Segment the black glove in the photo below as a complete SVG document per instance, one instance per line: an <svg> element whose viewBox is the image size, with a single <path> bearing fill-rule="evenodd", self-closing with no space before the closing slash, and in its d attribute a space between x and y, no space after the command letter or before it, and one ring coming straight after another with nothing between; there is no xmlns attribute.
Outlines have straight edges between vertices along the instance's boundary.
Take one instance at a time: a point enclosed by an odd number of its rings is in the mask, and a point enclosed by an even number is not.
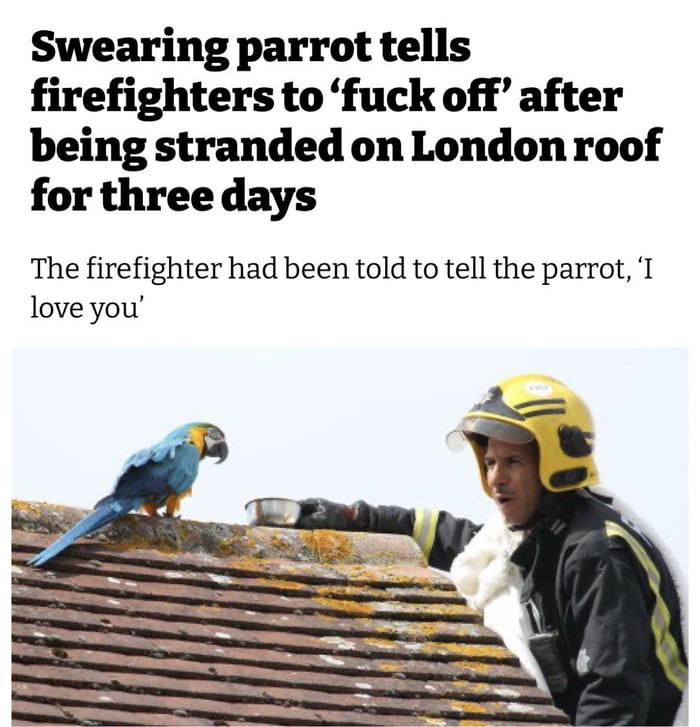
<svg viewBox="0 0 700 727"><path fill-rule="evenodd" d="M369 505L362 501L358 501L349 506L318 498L310 498L299 501L301 508L301 513L295 526L300 529L324 529L358 531L366 530L370 520L370 512Z"/></svg>

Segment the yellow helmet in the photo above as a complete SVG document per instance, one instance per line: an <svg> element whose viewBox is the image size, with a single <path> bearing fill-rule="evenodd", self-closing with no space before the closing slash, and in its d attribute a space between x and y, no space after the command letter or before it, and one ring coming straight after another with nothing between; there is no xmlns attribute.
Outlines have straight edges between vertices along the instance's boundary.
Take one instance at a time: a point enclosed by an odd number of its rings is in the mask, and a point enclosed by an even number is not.
<svg viewBox="0 0 700 727"><path fill-rule="evenodd" d="M462 451L469 441L477 457L483 489L491 496L486 480L484 457L487 439L491 437L514 444L523 444L535 440L539 449L539 467L540 479L544 487L551 492L560 492L599 484L598 472L593 459L594 424L588 407L572 390L556 379L540 374L525 374L506 379L490 389L463 418L455 429L447 435L447 445L454 451Z"/></svg>

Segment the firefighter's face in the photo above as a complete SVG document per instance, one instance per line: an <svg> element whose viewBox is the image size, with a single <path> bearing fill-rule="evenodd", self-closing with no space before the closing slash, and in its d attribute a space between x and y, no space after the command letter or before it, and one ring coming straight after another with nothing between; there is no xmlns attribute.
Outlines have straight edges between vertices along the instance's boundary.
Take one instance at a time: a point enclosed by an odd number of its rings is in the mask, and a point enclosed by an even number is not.
<svg viewBox="0 0 700 727"><path fill-rule="evenodd" d="M534 514L543 493L543 488L540 482L538 464L539 454L535 442L522 445L511 444L490 438L484 458L488 487L507 524L512 525L522 525Z"/></svg>

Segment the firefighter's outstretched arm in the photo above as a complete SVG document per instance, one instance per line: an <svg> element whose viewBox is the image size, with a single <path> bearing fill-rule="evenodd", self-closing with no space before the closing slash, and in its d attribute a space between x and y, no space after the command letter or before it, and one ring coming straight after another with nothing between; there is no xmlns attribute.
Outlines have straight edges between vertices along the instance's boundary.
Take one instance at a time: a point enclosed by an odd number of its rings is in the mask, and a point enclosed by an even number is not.
<svg viewBox="0 0 700 727"><path fill-rule="evenodd" d="M299 529L326 529L390 533L411 535L418 544L432 567L448 571L452 562L481 527L466 519L456 518L446 511L422 509L409 509L393 506L372 506L361 500L348 505L333 502L320 498L311 498L300 501L301 513L296 525Z"/></svg>

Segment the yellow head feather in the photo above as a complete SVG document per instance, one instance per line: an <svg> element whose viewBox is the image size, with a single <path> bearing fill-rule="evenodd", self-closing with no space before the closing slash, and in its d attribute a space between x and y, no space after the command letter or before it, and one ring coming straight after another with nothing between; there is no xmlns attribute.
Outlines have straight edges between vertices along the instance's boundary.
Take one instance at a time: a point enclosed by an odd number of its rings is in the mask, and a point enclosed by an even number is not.
<svg viewBox="0 0 700 727"><path fill-rule="evenodd" d="M207 427L199 426L193 426L190 430L188 439L187 441L196 447L201 457L203 454L205 446L204 438L207 431Z"/></svg>

